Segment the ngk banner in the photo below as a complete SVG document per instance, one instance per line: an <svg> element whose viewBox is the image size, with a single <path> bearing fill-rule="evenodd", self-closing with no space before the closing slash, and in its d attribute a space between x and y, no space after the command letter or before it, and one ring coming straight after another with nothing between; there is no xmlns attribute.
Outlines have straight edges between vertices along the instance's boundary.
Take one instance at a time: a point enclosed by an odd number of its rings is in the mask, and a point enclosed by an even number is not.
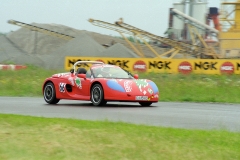
<svg viewBox="0 0 240 160"><path fill-rule="evenodd" d="M155 73L169 73L192 74L240 74L240 60L220 59L221 60L209 59L179 59L145 58L116 58L94 57L65 57L65 69L70 70L73 66L76 61L101 61L106 64L110 64L120 66L120 67L133 73L145 72L148 73L154 72ZM85 65L81 67L89 68L89 66L85 64Z"/></svg>

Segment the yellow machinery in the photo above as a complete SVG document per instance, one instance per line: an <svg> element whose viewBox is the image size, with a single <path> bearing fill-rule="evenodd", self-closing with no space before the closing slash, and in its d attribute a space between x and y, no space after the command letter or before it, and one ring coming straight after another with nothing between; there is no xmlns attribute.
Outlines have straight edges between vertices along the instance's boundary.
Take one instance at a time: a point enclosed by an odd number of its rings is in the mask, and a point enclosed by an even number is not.
<svg viewBox="0 0 240 160"><path fill-rule="evenodd" d="M240 58L240 0L236 0L235 2L223 1L221 4L220 22L221 26L221 30L217 31L216 39L218 40L218 46L214 46L215 48L208 46L201 36L198 33L193 24L188 24L191 38L192 40L192 44L188 44L180 41L177 41L163 37L155 35L132 26L128 24L122 22L118 24L112 24L107 22L91 19L88 20L94 25L105 28L113 30L119 32L123 37L123 33L129 34L137 37L141 39L147 38L155 41L159 41L165 44L172 46L172 49L167 52L160 55L152 49L150 45L143 40L144 42L156 56L156 57L160 57L171 53L170 59L175 55L180 52L189 54L199 58ZM132 49L140 55L140 51L135 48ZM128 39L124 37L126 40Z"/></svg>
<svg viewBox="0 0 240 160"><path fill-rule="evenodd" d="M237 2L226 2L226 1L221 3L221 10L220 19L222 31L220 32L219 33L219 39L220 51L223 56L227 58L239 58L240 56L240 0L235 1Z"/></svg>
<svg viewBox="0 0 240 160"><path fill-rule="evenodd" d="M155 35L130 25L122 22L120 23L117 22L114 24L98 20L90 19L88 21L94 25L119 32L124 38L126 40L128 39L122 34L129 34L135 36L136 36L142 40L158 58L162 58L161 57L166 55L172 53L170 57L168 58L171 58L175 56L178 52L186 53L193 56L201 58L219 58L217 54L216 54L214 50L206 45L201 46L193 44L189 44L184 42L178 41L163 37ZM149 39L155 41L159 41L162 43L170 45L172 49L160 55L147 43L146 39ZM128 42L136 53L142 57L145 55L141 55L141 52L128 41ZM201 37L197 37L200 38L201 40Z"/></svg>

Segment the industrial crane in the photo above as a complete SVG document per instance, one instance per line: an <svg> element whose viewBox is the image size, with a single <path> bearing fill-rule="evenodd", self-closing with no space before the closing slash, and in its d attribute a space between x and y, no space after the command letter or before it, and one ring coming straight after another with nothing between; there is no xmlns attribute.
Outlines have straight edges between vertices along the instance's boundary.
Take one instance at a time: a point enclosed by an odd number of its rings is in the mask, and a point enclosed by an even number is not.
<svg viewBox="0 0 240 160"><path fill-rule="evenodd" d="M173 52L173 54L168 58L171 58L181 51L187 53L188 53L197 57L204 57L219 58L217 54L213 51L213 49L206 46L204 46L204 47L192 44L185 43L180 41L178 41L163 37L155 35L151 33L140 29L123 22L119 23L119 22L114 23L114 24L98 20L93 19L89 19L89 22L93 24L94 25L108 29L110 29L118 32L122 35L123 33L133 35L135 35L142 39L150 39L155 41L159 41L165 44L172 46L172 48L171 50L160 55L158 53L154 53L156 54L156 57L160 58L165 55L169 54ZM144 41L146 45L149 45L145 42L147 41ZM150 49L154 52L151 48Z"/></svg>
<svg viewBox="0 0 240 160"><path fill-rule="evenodd" d="M53 36L66 40L70 40L74 38L73 36L57 32L47 29L43 28L33 25L17 21L13 20L9 20L8 23L11 24L26 28L30 30L40 32L48 35Z"/></svg>

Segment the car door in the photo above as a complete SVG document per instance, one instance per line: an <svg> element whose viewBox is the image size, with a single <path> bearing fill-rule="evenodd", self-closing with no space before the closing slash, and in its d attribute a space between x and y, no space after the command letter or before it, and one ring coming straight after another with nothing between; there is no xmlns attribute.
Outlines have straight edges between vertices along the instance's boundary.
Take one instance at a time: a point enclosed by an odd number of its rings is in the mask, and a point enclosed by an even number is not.
<svg viewBox="0 0 240 160"><path fill-rule="evenodd" d="M76 86L78 91L76 92L79 94L85 96L89 96L90 94L90 88L91 76L91 72L89 69L86 74L86 77L84 78L76 76L75 81Z"/></svg>

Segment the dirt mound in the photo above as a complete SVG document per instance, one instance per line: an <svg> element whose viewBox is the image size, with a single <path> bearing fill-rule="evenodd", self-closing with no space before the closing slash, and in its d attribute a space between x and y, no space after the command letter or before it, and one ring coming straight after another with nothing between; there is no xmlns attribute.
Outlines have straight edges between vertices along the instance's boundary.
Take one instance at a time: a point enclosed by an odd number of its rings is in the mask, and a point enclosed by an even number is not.
<svg viewBox="0 0 240 160"><path fill-rule="evenodd" d="M16 46L10 41L9 41L7 37L3 35L1 35L0 38L0 62L9 61L10 61L9 59L25 54L24 51L23 51Z"/></svg>
<svg viewBox="0 0 240 160"><path fill-rule="evenodd" d="M69 41L52 36L38 32L32 31L28 29L22 28L16 31L15 31L8 35L8 38L18 46L24 50L26 52L30 54L48 54L53 52L59 47L67 43ZM43 24L33 23L31 24L42 28L51 30L60 33L66 34L75 37L79 36L82 32L87 34L93 39L101 45L106 44L110 46L116 43L119 43L133 52L135 52L134 51L125 40L115 37L87 31L83 30L78 30L67 26L56 24ZM146 57L155 57L156 55L145 45L141 45L142 50L144 53ZM160 47L153 47L160 55L163 51ZM137 48L138 48L136 44L132 44Z"/></svg>
<svg viewBox="0 0 240 160"><path fill-rule="evenodd" d="M57 55L80 56L101 56L99 53L103 52L105 49L103 46L98 43L85 33L82 33L75 38L71 40L64 45L58 48L55 52L51 53L51 55Z"/></svg>
<svg viewBox="0 0 240 160"><path fill-rule="evenodd" d="M140 57L138 56L133 52L127 48L122 45L123 44L118 43L108 48L104 51L100 53L102 55L100 56L107 57L124 57L122 58L127 57L132 58L136 58Z"/></svg>
<svg viewBox="0 0 240 160"><path fill-rule="evenodd" d="M13 57L9 59L10 62L14 62L14 64L24 65L25 64L30 64L41 67L44 66L45 62L40 58L34 55L26 54L22 54L20 55L19 55L15 57Z"/></svg>
<svg viewBox="0 0 240 160"><path fill-rule="evenodd" d="M56 69L63 68L64 66L64 61L66 56L89 57L137 57L137 56L121 44L116 44L108 48L105 48L92 39L88 34L84 33L82 33L77 37L71 40L66 44L60 47L54 52L49 55L46 55L38 56L45 62L44 67L47 68Z"/></svg>
<svg viewBox="0 0 240 160"><path fill-rule="evenodd" d="M33 64L37 66L43 66L44 64L44 62L39 58L34 55L28 54L21 50L21 48L20 48L10 41L9 40L6 36L2 35L1 37L0 35L0 63L5 63L5 62L9 63L20 64Z"/></svg>
<svg viewBox="0 0 240 160"><path fill-rule="evenodd" d="M24 51L29 54L48 54L54 51L61 46L67 43L69 41L52 36L48 35L38 32L23 28L20 28L19 30L12 32L6 36L11 40L11 41ZM33 23L33 25L44 28L54 30L52 31L65 32L69 31L69 34L73 34L74 33L70 32L70 29L64 29L65 27L60 26L62 25L51 25L37 24Z"/></svg>
<svg viewBox="0 0 240 160"><path fill-rule="evenodd" d="M69 35L75 37L70 40L66 40L56 37L52 36L42 33L23 28L0 37L0 62L7 61L14 62L20 64L34 64L38 66L42 66L46 68L53 69L64 69L64 61L66 56L93 57L127 57L125 58L139 57L133 50L126 41L122 39L93 32L82 30L78 30L67 26L56 24L44 24L32 23L32 25L51 30L60 33ZM140 45L142 46L142 51L145 53L146 57L153 57L157 56L144 45ZM163 52L160 47L155 49L159 53ZM103 47L103 43L110 46L107 48Z"/></svg>
<svg viewBox="0 0 240 160"><path fill-rule="evenodd" d="M64 61L66 56L91 57L101 57L99 53L100 53L105 50L105 48L96 42L90 37L85 33L81 33L80 35L75 38L71 40L67 43L60 47L55 51L48 55L39 56L45 63L44 67L46 68L50 68L54 69L63 68L64 66Z"/></svg>

